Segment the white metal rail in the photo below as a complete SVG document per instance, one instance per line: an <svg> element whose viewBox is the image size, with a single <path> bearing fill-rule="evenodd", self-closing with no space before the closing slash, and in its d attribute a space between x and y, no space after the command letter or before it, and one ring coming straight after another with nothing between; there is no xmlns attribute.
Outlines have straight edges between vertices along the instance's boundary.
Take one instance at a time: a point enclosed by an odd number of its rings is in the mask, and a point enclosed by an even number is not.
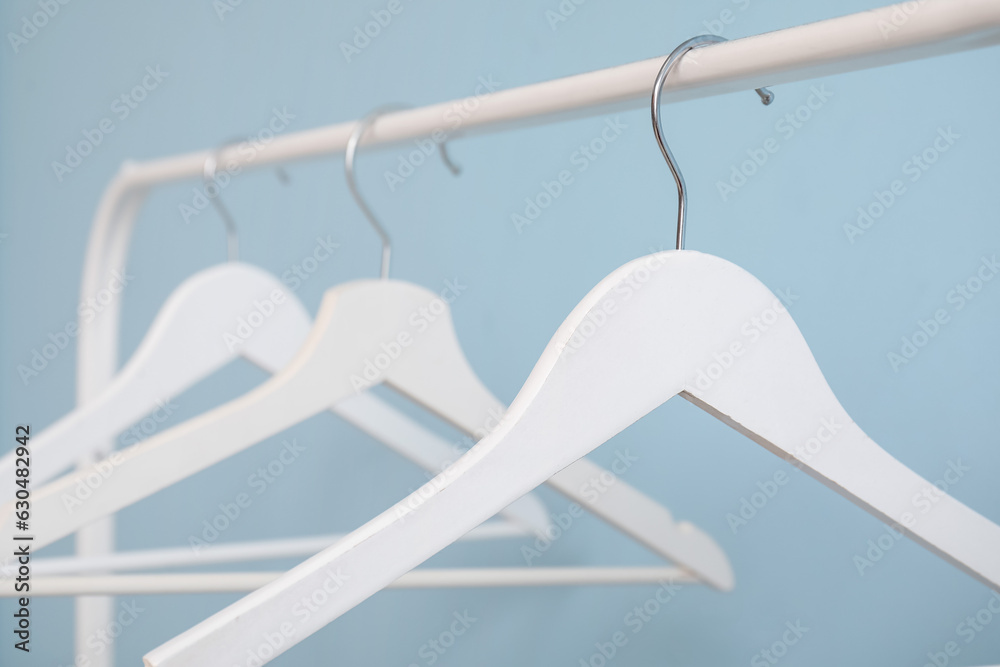
<svg viewBox="0 0 1000 667"><path fill-rule="evenodd" d="M689 573L674 567L536 567L503 568L415 569L390 584L391 589L528 587L673 584L696 585L701 583ZM217 572L213 573L59 576L32 577L32 596L59 596L105 594L111 590L118 595L165 595L232 592L247 593L262 587L286 573L277 572ZM0 598L18 596L11 587L4 587L0 592Z"/></svg>

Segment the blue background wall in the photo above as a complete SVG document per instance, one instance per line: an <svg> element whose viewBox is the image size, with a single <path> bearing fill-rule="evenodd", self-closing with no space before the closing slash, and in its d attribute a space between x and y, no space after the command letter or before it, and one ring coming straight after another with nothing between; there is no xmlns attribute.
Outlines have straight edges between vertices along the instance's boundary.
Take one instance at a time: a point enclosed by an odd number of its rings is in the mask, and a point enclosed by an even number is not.
<svg viewBox="0 0 1000 667"><path fill-rule="evenodd" d="M84 246L100 194L124 159L145 159L212 146L265 127L275 107L293 113L288 132L352 119L385 102L424 104L471 95L480 77L492 77L503 89L665 54L729 9L735 18L722 35L739 37L873 8L880 0L651 2L590 0L553 28L546 15L558 2L402 2L403 11L349 63L339 46L387 3L243 2L220 16L209 0L148 3L70 2L25 44L0 44L0 345L0 451L10 447L17 422L41 429L73 407L75 351L67 348L25 384L16 368L76 316ZM1000 192L997 177L1000 48L776 87L775 105L764 109L750 91L666 108L667 130L691 188L688 247L725 257L796 299L790 309L845 408L876 441L920 474L936 481L955 463L968 468L949 492L995 521L1000 521L998 436L1000 280L990 282L960 311L947 295L1000 249ZM682 590L635 634L625 615L654 596L655 587L382 592L282 657L275 664L430 665L427 646L464 610L478 620L436 662L443 665L581 664L620 629L629 635L614 664L750 665L796 621L809 629L780 664L921 665L952 640L961 648L950 664L973 665L1000 661L1000 619L970 635L958 625L988 605L990 591L911 542L897 542L861 575L856 562L886 530L877 520L692 406L675 399L592 454L605 465L626 449L641 459L623 477L716 537L734 563L738 586L730 595L696 587ZM433 158L391 193L383 177L409 148L362 154L359 180L395 241L393 276L437 289L455 277L469 287L452 306L459 337L478 375L505 401L513 398L557 326L582 296L617 265L671 242L675 193L642 109L615 117L626 126L616 141L581 173L572 154L601 133L604 117L453 142L451 153L465 170L456 180ZM321 415L120 513L121 548L182 545L293 438L306 449L223 536L227 540L318 534L357 527L426 480L421 472L330 415ZM348 195L340 156L289 165L287 186L266 169L240 174L223 194L238 223L243 258L280 275L312 253L317 237L331 235L341 248L295 292L314 311L328 285L378 272L378 243ZM123 308L122 359L132 353L166 296L188 275L225 259L222 225L211 208L185 223L177 208L192 198L193 181L156 187L142 210L130 253ZM136 665L142 654L238 598L233 595L125 598L143 610L114 647L120 665ZM534 565L653 564L656 559L594 518L579 519ZM73 662L71 601L36 598L33 651L28 662L10 647L10 601L0 602L0 664L67 665ZM241 394L265 379L257 369L237 362L181 396L164 428ZM523 566L522 540L452 546L429 564ZM517 232L510 218L563 169L573 170L574 182L532 225ZM952 318L908 364L894 370L886 357L941 307ZM897 178L907 187L885 214L852 244L843 229ZM116 128L61 181L51 165L105 117ZM727 516L779 470L790 480L748 523L733 531ZM781 148L726 201L716 185L771 137ZM170 74L124 119L111 104L143 79L147 65ZM916 182L904 173L905 163L949 129L959 137ZM775 123L808 101L813 86L824 86L830 96L792 136ZM2 32L16 31L38 5L21 0L0 5ZM567 500L541 489L551 512L565 512ZM53 555L71 551L68 539L46 550Z"/></svg>

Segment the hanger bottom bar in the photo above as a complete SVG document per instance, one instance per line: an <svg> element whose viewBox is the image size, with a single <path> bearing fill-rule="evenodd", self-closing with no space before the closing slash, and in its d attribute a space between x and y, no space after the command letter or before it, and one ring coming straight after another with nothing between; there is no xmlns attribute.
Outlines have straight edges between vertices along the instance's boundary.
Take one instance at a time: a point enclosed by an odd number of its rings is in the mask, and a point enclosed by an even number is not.
<svg viewBox="0 0 1000 667"><path fill-rule="evenodd" d="M199 550L188 547L180 547L114 552L106 555L39 558L33 561L32 573L38 576L76 575L144 570L157 570L181 567L201 567L215 564L313 556L343 538L342 533L330 535L214 544ZM462 537L462 541L475 541L492 539L522 537L530 534L509 521L488 521ZM17 567L0 568L0 581L14 576Z"/></svg>
<svg viewBox="0 0 1000 667"><path fill-rule="evenodd" d="M518 587L661 584L667 582L675 584L697 584L701 582L688 572L676 567L566 567L522 568L423 569L409 572L391 584L388 588L401 589ZM199 593L243 593L255 590L278 578L284 572L222 572L216 573L71 576L33 577L31 593L32 597L45 596L194 594ZM2 587L0 597L18 597L11 587Z"/></svg>

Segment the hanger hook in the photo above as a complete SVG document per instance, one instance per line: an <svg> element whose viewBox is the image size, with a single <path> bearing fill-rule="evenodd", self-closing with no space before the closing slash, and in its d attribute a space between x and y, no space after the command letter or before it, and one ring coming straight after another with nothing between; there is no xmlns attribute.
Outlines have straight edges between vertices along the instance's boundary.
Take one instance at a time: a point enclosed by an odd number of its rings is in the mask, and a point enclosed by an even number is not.
<svg viewBox="0 0 1000 667"><path fill-rule="evenodd" d="M447 146L446 142L442 142L438 146L441 158L447 169L455 176L461 175L461 167L453 162L447 150Z"/></svg>
<svg viewBox="0 0 1000 667"><path fill-rule="evenodd" d="M238 137L216 147L218 148L207 157L203 167L203 178L206 186L210 183L215 184L217 189L215 196L209 196L206 191L206 197L210 200L220 216L223 220L225 226L227 239L227 260L233 262L238 261L239 253L238 233L233 217L221 200L221 188L216 181L218 160L222 153L227 147L237 144L244 140ZM279 180L286 185L290 182L289 175L279 164L275 169Z"/></svg>
<svg viewBox="0 0 1000 667"><path fill-rule="evenodd" d="M656 140L674 178L678 191L678 209L676 239L676 250L684 250L684 242L686 219L686 188L683 177L672 153L665 140L659 112L660 101L667 76L680 58L690 50L710 44L729 41L722 37L714 35L701 35L685 41L670 54L660 69L654 85L651 103L652 124ZM767 88L755 88L764 105L769 105L774 99L774 94Z"/></svg>
<svg viewBox="0 0 1000 667"><path fill-rule="evenodd" d="M203 167L203 178L206 189L209 184L215 184L217 191L215 196L209 196L206 191L207 198L211 201L224 223L226 232L227 244L227 257L230 262L238 261L239 253L238 232L233 218L221 200L221 189L216 180L218 160L222 152L235 142L231 141L221 145L207 157Z"/></svg>
<svg viewBox="0 0 1000 667"><path fill-rule="evenodd" d="M389 112L397 111L409 108L405 105L395 104L388 104L375 109L358 122L347 143L345 151L345 174L348 186L353 198L381 240L382 246L382 254L380 274L381 279L387 279L391 256L391 243L387 233L361 195L357 185L355 173L355 163L358 146L364 134L379 117ZM445 165L453 175L460 175L461 169L450 158L447 152L446 143L442 141L438 146L443 161Z"/></svg>

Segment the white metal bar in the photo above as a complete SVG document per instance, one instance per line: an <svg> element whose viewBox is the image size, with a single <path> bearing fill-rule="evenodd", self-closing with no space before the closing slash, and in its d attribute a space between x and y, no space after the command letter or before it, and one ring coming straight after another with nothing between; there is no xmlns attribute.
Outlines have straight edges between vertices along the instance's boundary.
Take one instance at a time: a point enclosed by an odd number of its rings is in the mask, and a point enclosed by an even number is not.
<svg viewBox="0 0 1000 667"><path fill-rule="evenodd" d="M699 584L698 580L681 569L670 567L596 567L524 568L418 569L404 575L387 587L398 589L521 587L661 584L667 582L675 584ZM32 579L32 596L130 595L213 593L238 593L256 590L281 576L285 572L220 572L213 573L80 576L37 576ZM14 597L18 595L11 587L2 587L0 597Z"/></svg>
<svg viewBox="0 0 1000 667"><path fill-rule="evenodd" d="M198 566L223 563L247 562L289 557L312 556L338 541L344 535L332 534L311 537L214 544L196 551L193 547L185 547L124 551L83 557L79 556L40 558L33 561L32 570L33 575L41 576L119 572ZM462 541L474 541L505 537L534 536L510 521L498 521L486 522L463 536ZM12 576L11 571L1 573L5 576Z"/></svg>
<svg viewBox="0 0 1000 667"><path fill-rule="evenodd" d="M119 299L112 299L106 318L95 318L89 326L81 324L77 363L77 404L83 404L100 393L111 380L117 367ZM74 637L75 655L84 658L90 667L113 667L115 652L95 649L91 640L113 622L115 610L113 598L88 596L76 599L74 605ZM106 517L87 526L77 533L75 551L79 557L99 556L114 551L114 517ZM96 218L118 216L123 220L134 220L145 198L145 190L141 188L120 189L112 185L104 194ZM85 261L97 263L98 271L105 251L111 257L126 257L132 228L130 223L110 236L100 258L90 257ZM80 461L79 466L85 468L95 461L105 458L113 449L113 442L108 442L102 451ZM86 279L89 270L85 264L81 289L85 300L96 297L98 291L88 287Z"/></svg>
<svg viewBox="0 0 1000 667"><path fill-rule="evenodd" d="M664 91L664 102L749 89L1000 44L1000 4L993 0L927 0L896 5L706 47L687 54L675 68ZM549 122L570 116L602 113L646 104L662 58L658 58L463 100L384 115L377 120L365 135L365 145L385 144L433 134L435 130L452 130L444 114L457 107L469 110L458 132L466 134L500 130L519 124ZM209 150L142 163L125 163L106 189L93 222L81 288L84 299L98 291L113 269L124 266L131 229L147 187L159 182L199 176ZM116 300L94 321L80 323L78 365L80 388L101 389L114 372L120 303ZM252 166L234 147L222 153L220 163L234 162L249 167L343 151L354 121L278 137L256 152Z"/></svg>
<svg viewBox="0 0 1000 667"><path fill-rule="evenodd" d="M676 66L665 89L664 102L746 90L993 45L1000 43L1000 5L994 0L919 0L705 47L686 55ZM494 131L528 123L552 122L568 115L591 115L647 105L663 56L651 59L547 82L385 115L376 120L364 138L363 145L389 144L430 135L436 130L454 134L447 112L467 108L457 129L461 134ZM356 120L278 137L251 159L254 166L324 155L344 150ZM123 175L130 187L199 176L211 149L132 165ZM219 163L232 161L250 167L248 160L234 145L221 154Z"/></svg>

